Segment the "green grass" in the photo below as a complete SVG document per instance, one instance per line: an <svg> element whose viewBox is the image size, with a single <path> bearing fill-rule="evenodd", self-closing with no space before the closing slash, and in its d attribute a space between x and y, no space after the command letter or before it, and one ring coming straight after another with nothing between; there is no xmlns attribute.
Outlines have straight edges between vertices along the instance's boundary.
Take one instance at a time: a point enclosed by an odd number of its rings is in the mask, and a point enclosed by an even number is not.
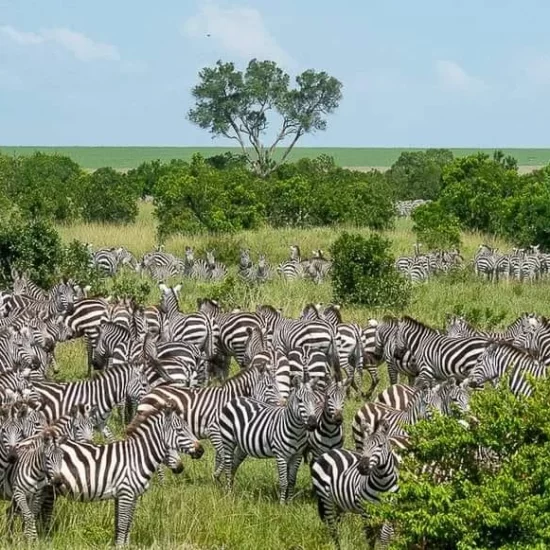
<svg viewBox="0 0 550 550"><path fill-rule="evenodd" d="M91 169L107 166L119 169L129 169L137 166L142 162L158 159L165 161L175 158L188 160L196 151L207 157L229 151L236 153L241 151L237 148L215 147L73 147L15 146L5 145L0 147L0 153L27 155L37 150L50 153L56 152L69 156L84 168ZM418 151L422 148L346 148L340 147L318 148L296 147L289 158L293 161L303 157L313 158L323 154L333 156L338 165L352 167L389 167L398 157L402 151ZM534 148L504 148L504 152L516 158L520 166L535 166L544 165L550 162L550 149ZM493 149L464 148L452 148L453 153L459 157L481 151L492 154ZM279 156L282 150L278 150Z"/></svg>
<svg viewBox="0 0 550 550"><path fill-rule="evenodd" d="M318 518L315 503L311 497L309 472L303 466L299 473L297 498L287 506L278 505L275 460L247 459L238 472L233 493L229 494L212 480L213 452L209 445L201 461L185 460L186 470L182 476L168 475L163 487L154 478L151 489L139 500L131 534L132 544L139 548L226 549L274 550L296 548L311 550L333 548L330 539ZM445 313L457 308L486 310L503 315L503 324L512 320L524 311L546 313L549 283L528 285L506 284L494 285L466 278L456 282L436 280L415 288L412 303L406 312L427 322L442 326L445 320ZM49 537L40 541L36 548L108 548L113 541L114 503L74 503L60 498L55 511L55 528ZM65 240L78 238L96 245L125 245L138 255L154 247L154 224L151 205L141 205L139 218L135 224L128 226L78 224L59 228ZM282 230L265 229L255 232L246 232L232 237L231 242L249 246L254 254L264 251L272 262L286 258L289 244L299 243L305 255L315 248L328 249L339 231L331 229L301 230ZM243 307L252 308L259 303L268 303L284 308L285 314L296 316L306 303L331 301L330 284L315 285L304 282L288 283L274 281L255 291L238 295ZM60 345L58 356L61 371L59 377L64 380L82 378L86 372L84 348L80 341ZM359 518L347 515L341 525L342 548L351 550L365 547ZM400 220L395 230L387 233L397 254L411 253L414 240L409 221ZM208 295L210 286L183 281L182 302L184 311L194 309L197 297ZM204 246L208 237L177 237L167 243L166 249L182 256L185 245ZM344 307L344 319L365 323L368 318L384 312ZM463 251L470 258L483 236L468 234L463 236ZM351 445L349 434L350 420L361 402L350 398L346 408L347 445ZM19 530L11 544L4 540L0 546L11 547L25 545ZM153 289L149 302L158 300L158 289ZM0 533L5 529L4 515L0 513ZM384 374L380 387L385 385L387 378ZM506 243L498 242L501 249L506 249Z"/></svg>

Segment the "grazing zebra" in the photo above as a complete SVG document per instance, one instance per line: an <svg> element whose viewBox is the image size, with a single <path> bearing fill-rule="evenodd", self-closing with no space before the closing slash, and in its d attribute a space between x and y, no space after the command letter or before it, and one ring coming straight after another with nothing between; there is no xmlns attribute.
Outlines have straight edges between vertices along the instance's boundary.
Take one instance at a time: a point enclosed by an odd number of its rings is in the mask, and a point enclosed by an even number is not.
<svg viewBox="0 0 550 550"><path fill-rule="evenodd" d="M392 449L388 432L389 426L382 420L374 430L366 425L367 436L361 453L343 449L335 449L323 454L312 464L311 471L313 484L316 495L319 515L322 521L326 523L337 547L340 548L337 530L339 515L343 512L359 513L366 521L365 501L378 502L382 493L395 492L398 488L398 461ZM389 525L385 525L380 536L380 541L384 546L388 544L392 531ZM373 547L377 536L366 529L367 542Z"/></svg>
<svg viewBox="0 0 550 550"><path fill-rule="evenodd" d="M305 456L309 456L310 463L329 450L342 447L344 442L343 419L343 414L347 389L351 381L347 380L342 382L330 381L325 390L320 393L321 405L322 405L321 414L318 420L317 427L312 431L307 431L307 444Z"/></svg>
<svg viewBox="0 0 550 550"><path fill-rule="evenodd" d="M489 342L486 338L475 337L465 338L451 338L438 332L418 321L406 316L399 322L395 340L394 358L403 359L408 351L412 353L419 368L419 377L427 381L435 379L444 380L450 376L454 376L461 381L467 376L476 363L478 357L483 353Z"/></svg>
<svg viewBox="0 0 550 550"><path fill-rule="evenodd" d="M257 458L276 458L279 476L280 500L282 504L291 499L295 485L298 470L307 442L307 430L312 431L317 427L318 405L315 393L316 381L302 382L296 377L293 382L294 387L285 406L273 406L244 396L232 400L223 407L219 416L219 426L212 439L219 457L216 461L219 465L215 472L216 479L224 471L228 489L232 487L234 476L239 466L248 455Z"/></svg>
<svg viewBox="0 0 550 550"><path fill-rule="evenodd" d="M130 364L114 366L99 374L93 380L60 383L38 382L32 385L42 404L41 411L45 416L47 421L50 422L68 413L75 404L86 403L93 407L98 429L110 440L114 439L111 430L106 424L107 418L114 407L127 401L138 402L148 390L148 382L143 368L139 365Z"/></svg>
<svg viewBox="0 0 550 550"><path fill-rule="evenodd" d="M306 346L324 352L330 365L338 378L341 378L341 373L335 332L329 323L321 320L317 321L303 321L299 319L285 319L281 313L271 306L259 306L256 311L263 321L266 332L273 335L273 346L281 348L286 354L292 349Z"/></svg>
<svg viewBox="0 0 550 550"><path fill-rule="evenodd" d="M176 413L174 406L166 405L154 409L147 413L137 415L126 431L127 436L125 440L103 445L67 442L60 446L63 453L63 459L52 467L54 485L59 492L76 500L87 501L115 499L115 542L117 546L129 545L129 533L138 497L146 491L153 475L161 464L165 464L177 474L184 469L179 453L184 452L195 458L200 458L204 451L180 415Z"/></svg>
<svg viewBox="0 0 550 550"><path fill-rule="evenodd" d="M432 389L425 387L415 388L415 392L403 410L396 410L383 404L371 402L366 403L356 412L352 424L352 432L354 439L356 449L359 453L363 449L365 434L365 426L372 428L383 418L388 424L388 436L407 436L406 427L415 424L419 421L430 416L431 412L431 408L441 408L440 401Z"/></svg>
<svg viewBox="0 0 550 550"><path fill-rule="evenodd" d="M393 384L378 394L373 403L378 403L391 408L402 411L406 409L415 392L415 388L414 387L402 384Z"/></svg>
<svg viewBox="0 0 550 550"><path fill-rule="evenodd" d="M509 381L510 389L515 396L522 395L530 396L534 390L528 378L545 378L547 374L547 365L531 352L514 346L505 342L491 343L479 358L477 363L466 380L471 386L478 387L488 381L495 385L508 370L511 374Z"/></svg>

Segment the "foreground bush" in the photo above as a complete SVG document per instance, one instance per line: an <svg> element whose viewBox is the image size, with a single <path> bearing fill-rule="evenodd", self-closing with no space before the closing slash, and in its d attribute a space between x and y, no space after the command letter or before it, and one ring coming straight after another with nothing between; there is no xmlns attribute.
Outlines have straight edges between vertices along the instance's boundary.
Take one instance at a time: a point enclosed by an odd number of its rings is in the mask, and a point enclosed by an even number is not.
<svg viewBox="0 0 550 550"><path fill-rule="evenodd" d="M550 399L550 382L538 383L534 398L515 398L503 384L500 390L485 390L472 397L472 412L479 421L467 428L463 427L456 419L445 417L422 423L411 429L414 454L406 459L402 469L400 491L382 506L367 506L373 527L379 526L387 519L397 528L398 535L392 547L398 549L420 548L457 549L478 549L547 548L550 543L550 487L548 483L548 464L550 460L550 423L547 404ZM449 479L442 480L418 473L423 464L432 464L431 468L443 472L453 472ZM479 460L475 457L482 446L493 457Z"/></svg>
<svg viewBox="0 0 550 550"><path fill-rule="evenodd" d="M409 284L394 268L395 259L391 256L391 242L377 234L373 234L368 239L356 234L351 234L344 232L333 244L331 248L331 255L333 259L332 270L332 281L335 300L342 303L350 303L368 306L401 309L409 303L411 294Z"/></svg>

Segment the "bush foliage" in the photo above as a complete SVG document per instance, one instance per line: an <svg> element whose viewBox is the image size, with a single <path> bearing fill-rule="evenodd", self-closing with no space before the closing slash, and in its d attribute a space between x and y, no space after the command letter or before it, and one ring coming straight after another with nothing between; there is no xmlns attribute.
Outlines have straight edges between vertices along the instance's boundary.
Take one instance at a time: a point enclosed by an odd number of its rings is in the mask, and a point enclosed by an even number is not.
<svg viewBox="0 0 550 550"><path fill-rule="evenodd" d="M413 231L417 237L417 241L422 243L429 249L438 249L443 250L460 247L461 226L457 218L451 213L445 210L439 202L433 202L421 206L415 209L412 214L412 218L414 222Z"/></svg>
<svg viewBox="0 0 550 550"><path fill-rule="evenodd" d="M373 234L368 238L345 232L332 244L331 253L333 259L332 270L333 291L335 300L339 302L357 304L373 307L393 308L400 309L406 306L410 299L410 287L407 282L397 271L394 266L395 259L391 255L391 242L377 234Z"/></svg>
<svg viewBox="0 0 550 550"><path fill-rule="evenodd" d="M373 525L379 526L386 520L391 521L398 530L392 548L480 549L545 548L550 544L550 492L547 480L547 465L550 458L550 424L547 412L547 404L550 397L550 384L545 381L536 385L537 389L532 398L515 398L503 383L498 390L487 389L473 396L471 406L477 421L466 428L453 417L440 417L420 423L411 429L413 453L404 461L401 471L400 491L381 506L369 506L368 511ZM431 464L430 469L453 473L444 479L418 473L424 464ZM480 447L492 458L478 459Z"/></svg>

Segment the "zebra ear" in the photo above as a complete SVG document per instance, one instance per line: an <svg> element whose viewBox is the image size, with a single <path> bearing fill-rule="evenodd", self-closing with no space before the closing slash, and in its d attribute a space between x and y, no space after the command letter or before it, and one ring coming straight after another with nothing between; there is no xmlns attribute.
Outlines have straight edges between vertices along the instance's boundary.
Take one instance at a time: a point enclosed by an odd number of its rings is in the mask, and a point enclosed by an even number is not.
<svg viewBox="0 0 550 550"><path fill-rule="evenodd" d="M177 409L176 403L171 399L168 399L165 404L164 409L168 415L176 411Z"/></svg>
<svg viewBox="0 0 550 550"><path fill-rule="evenodd" d="M383 418L379 421L377 429L377 433L380 433L384 435L388 433L390 426L387 420L388 419Z"/></svg>
<svg viewBox="0 0 550 550"><path fill-rule="evenodd" d="M177 294L179 293L182 287L181 283L179 284L174 287L173 288L174 292Z"/></svg>

